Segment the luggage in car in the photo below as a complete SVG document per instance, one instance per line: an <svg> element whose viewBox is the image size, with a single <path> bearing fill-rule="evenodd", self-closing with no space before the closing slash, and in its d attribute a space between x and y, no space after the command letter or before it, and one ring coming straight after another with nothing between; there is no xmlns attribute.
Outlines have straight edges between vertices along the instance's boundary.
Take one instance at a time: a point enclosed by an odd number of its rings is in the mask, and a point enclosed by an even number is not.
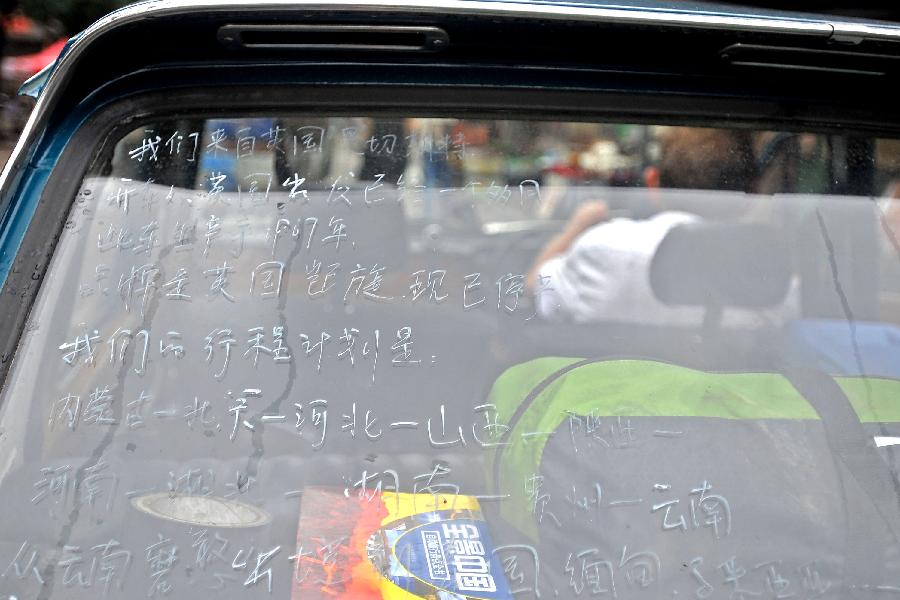
<svg viewBox="0 0 900 600"><path fill-rule="evenodd" d="M898 423L874 424L880 410L895 419L900 380L867 391L861 378L834 378L802 368L787 368L784 373L711 373L653 361L544 358L510 368L496 381L490 397L505 424L504 445L496 448L490 474L496 493L509 496L499 510L504 524L532 541L541 556L561 557L564 563L543 570L548 586L577 596L583 591L627 599L652 589L658 597L796 597L850 597L888 585L900 575L895 473L875 451L871 429L899 432Z"/></svg>

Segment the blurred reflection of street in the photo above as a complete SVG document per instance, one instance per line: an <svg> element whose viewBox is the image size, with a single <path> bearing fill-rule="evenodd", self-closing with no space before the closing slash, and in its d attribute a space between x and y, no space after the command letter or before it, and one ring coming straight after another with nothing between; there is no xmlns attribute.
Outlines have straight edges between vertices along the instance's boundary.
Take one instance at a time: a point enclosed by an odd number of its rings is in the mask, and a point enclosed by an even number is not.
<svg viewBox="0 0 900 600"><path fill-rule="evenodd" d="M4 167L7 160L13 148L13 143L2 142L0 145L0 168Z"/></svg>

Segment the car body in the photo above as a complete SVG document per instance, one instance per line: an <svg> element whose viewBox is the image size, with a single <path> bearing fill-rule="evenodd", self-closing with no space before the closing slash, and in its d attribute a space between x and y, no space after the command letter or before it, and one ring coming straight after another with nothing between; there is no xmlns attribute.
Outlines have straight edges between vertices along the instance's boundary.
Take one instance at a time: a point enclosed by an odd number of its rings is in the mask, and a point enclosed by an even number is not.
<svg viewBox="0 0 900 600"><path fill-rule="evenodd" d="M54 66L23 87L39 99L0 180L0 379L0 596L9 598L184 597L372 598L659 597L883 598L900 591L900 511L895 447L900 441L900 209L894 197L900 174L900 109L887 88L898 69L900 26L884 22L712 4L446 0L442 2L150 0L115 11L69 42Z"/></svg>

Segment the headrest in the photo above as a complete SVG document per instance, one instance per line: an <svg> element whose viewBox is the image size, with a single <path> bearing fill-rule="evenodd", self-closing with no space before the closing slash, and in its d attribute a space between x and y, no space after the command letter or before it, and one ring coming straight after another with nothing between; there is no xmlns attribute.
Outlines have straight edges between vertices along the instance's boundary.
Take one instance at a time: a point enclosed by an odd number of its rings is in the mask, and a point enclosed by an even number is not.
<svg viewBox="0 0 900 600"><path fill-rule="evenodd" d="M655 296L663 303L671 305L697 305L709 307L735 307L758 308L780 305L787 294L792 273L788 247L781 231L769 225L748 223L722 223L704 222L677 226L670 230L657 249L650 267L650 283Z"/></svg>

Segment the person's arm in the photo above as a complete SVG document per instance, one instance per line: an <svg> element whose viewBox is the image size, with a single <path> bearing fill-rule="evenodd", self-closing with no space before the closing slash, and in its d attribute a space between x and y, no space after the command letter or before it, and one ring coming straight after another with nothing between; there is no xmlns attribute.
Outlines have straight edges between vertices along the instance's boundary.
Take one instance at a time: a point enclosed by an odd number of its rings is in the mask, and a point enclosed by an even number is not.
<svg viewBox="0 0 900 600"><path fill-rule="evenodd" d="M551 239L537 256L527 276L526 282L527 288L532 294L535 290L538 276L542 267L547 261L568 251L574 242L585 230L598 223L608 220L609 216L609 207L604 201L592 201L581 205L577 208L561 233Z"/></svg>

